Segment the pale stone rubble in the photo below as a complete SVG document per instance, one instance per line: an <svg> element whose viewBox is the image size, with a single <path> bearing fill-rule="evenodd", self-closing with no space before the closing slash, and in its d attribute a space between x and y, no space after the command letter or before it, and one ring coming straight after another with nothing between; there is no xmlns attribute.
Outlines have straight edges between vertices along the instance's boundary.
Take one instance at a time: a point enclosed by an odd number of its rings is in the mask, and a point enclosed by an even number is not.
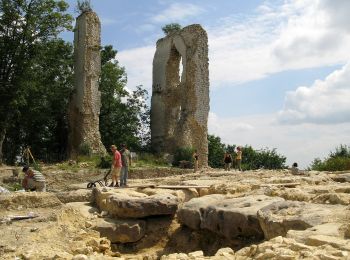
<svg viewBox="0 0 350 260"><path fill-rule="evenodd" d="M31 193L5 194L0 196L2 212L17 210L30 205L37 210L56 209L58 213L53 216L43 214L37 221L44 224L38 230L27 234L35 240L41 241L35 249L29 250L25 245L14 247L0 243L0 250L6 257L21 256L26 259L156 259L160 256L162 260L171 259L350 259L350 204L345 200L315 200L319 195L330 194L339 194L346 195L350 193L350 186L347 182L338 183L325 174L318 174L296 178L287 172L254 171L256 172L232 173L224 175L219 172L208 173L199 177L191 174L168 177L168 182L187 182L203 184L207 181L215 183L208 188L172 189L142 188L116 189L107 187L55 193ZM66 239L64 243L57 242L48 249L43 240L51 241L53 235ZM156 251L149 252L144 249L159 240L163 241L156 245ZM119 253L131 244L137 253ZM202 244L208 240L214 244ZM152 181L143 178L142 182ZM10 231L5 229L4 236ZM238 241L242 242L236 249ZM35 237L36 231L39 237Z"/></svg>

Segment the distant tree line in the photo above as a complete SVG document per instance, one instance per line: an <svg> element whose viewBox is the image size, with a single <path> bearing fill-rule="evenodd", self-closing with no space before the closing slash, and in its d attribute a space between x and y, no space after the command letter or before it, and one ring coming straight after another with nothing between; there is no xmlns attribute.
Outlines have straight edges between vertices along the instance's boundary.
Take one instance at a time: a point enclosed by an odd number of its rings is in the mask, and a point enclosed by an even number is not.
<svg viewBox="0 0 350 260"><path fill-rule="evenodd" d="M265 169L282 169L288 167L285 165L286 161L286 157L277 153L276 149L271 149L267 148L258 150L253 149L251 146L245 145L247 146L242 147L242 170L251 170L264 168ZM236 145L229 145L222 143L220 137L212 135L208 135L208 148L209 152L208 157L208 163L210 167L215 168L221 168L224 164L223 160L225 151L231 154L234 162L236 155Z"/></svg>
<svg viewBox="0 0 350 260"><path fill-rule="evenodd" d="M315 158L311 164L309 168L312 170L323 171L337 171L350 170L350 147L346 145L341 144L340 146L335 148L335 151L331 151L328 156L324 159L322 160L319 158Z"/></svg>
<svg viewBox="0 0 350 260"><path fill-rule="evenodd" d="M70 96L73 90L73 49L72 44L59 38L59 34L63 31L71 31L73 19L67 12L68 5L65 1L45 0L25 0L21 1L4 0L0 1L0 162L13 163L24 148L30 146L33 154L38 159L46 161L57 161L66 159L67 138L68 134L67 109ZM111 45L101 48L102 68L100 83L101 99L102 103L100 119L100 130L103 144L107 147L113 143L118 145L125 142L135 150L146 149L149 142L149 109L147 105L148 93L140 85L132 92L126 90L127 75L124 68L120 66L115 58L117 52Z"/></svg>

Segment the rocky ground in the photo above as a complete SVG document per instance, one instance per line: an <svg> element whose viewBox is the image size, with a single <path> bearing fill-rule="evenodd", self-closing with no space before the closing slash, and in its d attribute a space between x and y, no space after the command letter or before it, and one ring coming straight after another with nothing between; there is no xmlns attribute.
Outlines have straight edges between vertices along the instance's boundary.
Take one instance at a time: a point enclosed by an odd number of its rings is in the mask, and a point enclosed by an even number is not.
<svg viewBox="0 0 350 260"><path fill-rule="evenodd" d="M291 175L288 170L278 171L263 170L242 172L217 170L209 170L193 173L189 170L183 170L167 168L147 169L133 169L128 188L97 187L93 189L86 189L87 180L103 176L106 171L80 168L76 171L60 170L54 165L43 169L48 185L48 192L43 193L31 192L20 192L0 193L0 259L350 259L350 172L331 173L327 172L307 172L303 175L295 176ZM0 172L0 186L7 187L14 186L17 179L12 177L12 167L1 167Z"/></svg>

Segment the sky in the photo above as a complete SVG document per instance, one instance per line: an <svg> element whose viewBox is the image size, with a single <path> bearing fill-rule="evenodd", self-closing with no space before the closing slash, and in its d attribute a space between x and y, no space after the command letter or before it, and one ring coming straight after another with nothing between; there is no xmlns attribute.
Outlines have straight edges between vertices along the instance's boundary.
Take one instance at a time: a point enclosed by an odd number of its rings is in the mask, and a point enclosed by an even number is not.
<svg viewBox="0 0 350 260"><path fill-rule="evenodd" d="M286 156L288 166L296 162L303 168L308 167L315 158L324 158L340 144L350 145L350 14L350 0L286 0L282 1L234 0L181 0L177 1L163 0L91 0L92 8L99 16L102 26L102 45L111 44L118 52L116 58L125 69L128 76L127 88L132 89L141 84L152 94L152 63L157 40L165 36L160 27L175 22L185 26L192 24L200 24L208 32L209 56L210 106L208 125L209 133L220 137L225 144L250 145L256 149L276 149L279 154ZM75 0L69 0L70 10L75 17ZM64 38L72 41L73 33L65 33Z"/></svg>

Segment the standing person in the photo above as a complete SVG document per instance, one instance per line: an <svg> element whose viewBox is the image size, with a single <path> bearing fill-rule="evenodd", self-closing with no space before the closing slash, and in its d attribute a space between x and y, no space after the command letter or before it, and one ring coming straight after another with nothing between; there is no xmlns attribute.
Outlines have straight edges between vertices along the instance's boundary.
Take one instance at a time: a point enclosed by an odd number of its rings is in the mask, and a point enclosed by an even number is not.
<svg viewBox="0 0 350 260"><path fill-rule="evenodd" d="M236 167L237 167L239 171L242 171L241 165L242 159L242 150L240 146L237 147L236 163Z"/></svg>
<svg viewBox="0 0 350 260"><path fill-rule="evenodd" d="M122 166L121 155L117 149L118 148L114 145L111 145L111 150L113 154L111 170L112 176L112 182L110 186L111 187L118 187L118 179L120 172Z"/></svg>
<svg viewBox="0 0 350 260"><path fill-rule="evenodd" d="M131 154L126 145L124 144L122 144L122 148L120 152L121 154L122 165L120 179L120 186L127 186L128 170L130 165L131 168Z"/></svg>
<svg viewBox="0 0 350 260"><path fill-rule="evenodd" d="M230 153L226 152L225 151L224 158L224 163L225 171L229 171L231 167L232 159L232 157Z"/></svg>
<svg viewBox="0 0 350 260"><path fill-rule="evenodd" d="M193 157L194 165L194 171L195 173L198 169L198 167L199 161L198 163L199 158L198 154L196 149L195 149L192 156Z"/></svg>
<svg viewBox="0 0 350 260"><path fill-rule="evenodd" d="M22 187L27 191L36 191L45 192L46 190L46 184L45 177L39 171L33 170L27 166L24 166L22 170L25 174L25 176L22 182Z"/></svg>

